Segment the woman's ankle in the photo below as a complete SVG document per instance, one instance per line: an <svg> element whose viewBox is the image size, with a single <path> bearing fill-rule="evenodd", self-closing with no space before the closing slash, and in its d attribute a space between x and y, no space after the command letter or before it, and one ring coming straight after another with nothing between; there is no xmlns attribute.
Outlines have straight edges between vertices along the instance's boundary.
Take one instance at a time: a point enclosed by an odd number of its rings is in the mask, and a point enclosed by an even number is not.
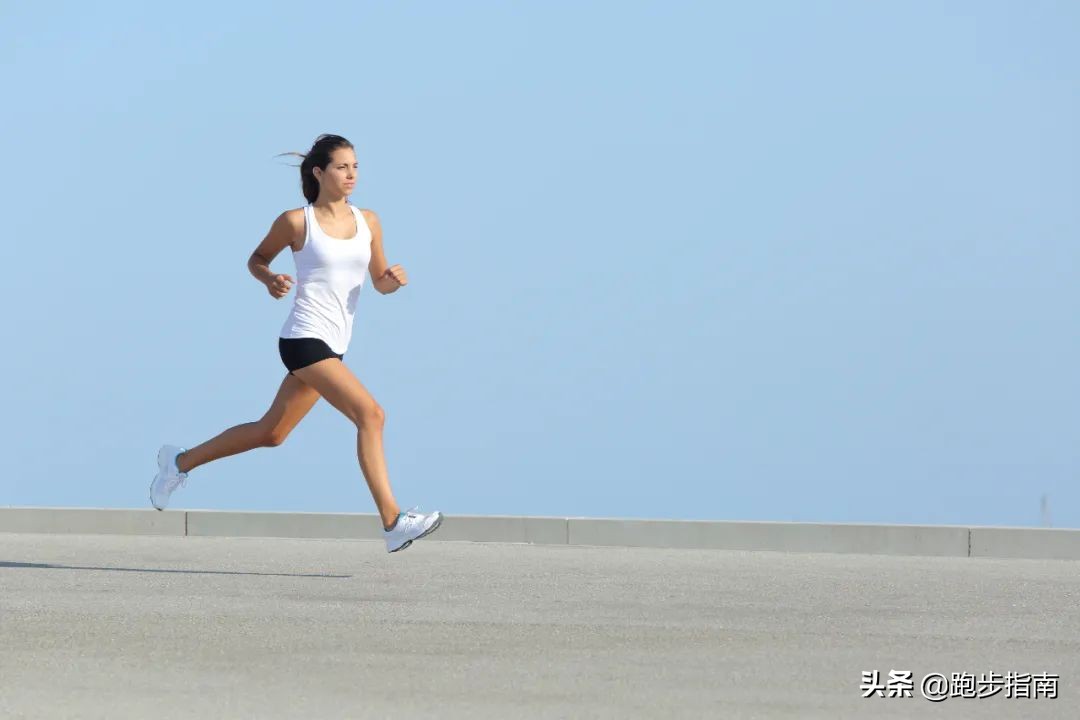
<svg viewBox="0 0 1080 720"><path fill-rule="evenodd" d="M402 513L398 512L399 513L395 514L389 522L383 517L382 524L385 531L389 531L396 527L397 523L401 517Z"/></svg>

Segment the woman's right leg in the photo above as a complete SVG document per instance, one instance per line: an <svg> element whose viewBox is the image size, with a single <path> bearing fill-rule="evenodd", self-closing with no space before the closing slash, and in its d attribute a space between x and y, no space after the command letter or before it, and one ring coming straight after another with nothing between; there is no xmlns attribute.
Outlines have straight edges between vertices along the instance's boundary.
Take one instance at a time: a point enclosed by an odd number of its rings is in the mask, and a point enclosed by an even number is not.
<svg viewBox="0 0 1080 720"><path fill-rule="evenodd" d="M237 454L259 447L274 447L280 445L299 422L310 410L320 397L318 392L294 375L286 375L270 408L260 420L235 426L224 431L215 437L182 453L177 459L176 464L180 471L186 473L195 468L220 458Z"/></svg>

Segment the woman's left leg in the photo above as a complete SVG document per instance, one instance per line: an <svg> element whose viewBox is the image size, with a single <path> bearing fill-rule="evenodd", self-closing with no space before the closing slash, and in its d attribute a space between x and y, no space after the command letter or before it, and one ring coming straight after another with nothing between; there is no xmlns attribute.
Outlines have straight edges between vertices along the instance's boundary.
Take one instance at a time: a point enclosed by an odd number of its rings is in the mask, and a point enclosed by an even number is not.
<svg viewBox="0 0 1080 720"><path fill-rule="evenodd" d="M383 446L384 411L363 385L343 362L335 358L330 358L296 370L296 374L315 389L329 403L343 413L357 427L357 454L361 470L383 522L384 528L389 527L398 517L400 510L390 486Z"/></svg>

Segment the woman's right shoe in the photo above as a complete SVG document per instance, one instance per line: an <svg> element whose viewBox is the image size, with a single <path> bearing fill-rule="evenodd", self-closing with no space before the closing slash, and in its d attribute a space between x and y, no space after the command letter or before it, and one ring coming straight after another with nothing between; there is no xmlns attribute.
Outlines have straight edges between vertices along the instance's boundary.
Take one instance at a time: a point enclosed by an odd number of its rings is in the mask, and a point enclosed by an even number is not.
<svg viewBox="0 0 1080 720"><path fill-rule="evenodd" d="M188 475L180 471L176 464L176 457L187 450L177 446L165 445L159 450L158 457L159 470L150 487L150 497L152 505L159 510L163 510L167 505L172 492L179 486L185 486Z"/></svg>
<svg viewBox="0 0 1080 720"><path fill-rule="evenodd" d="M424 537L435 531L441 524L443 517L439 510L428 514L413 512L419 508L414 508L406 512L400 514L395 526L389 530L384 529L384 537L386 544L387 552L395 552L407 548L413 541Z"/></svg>

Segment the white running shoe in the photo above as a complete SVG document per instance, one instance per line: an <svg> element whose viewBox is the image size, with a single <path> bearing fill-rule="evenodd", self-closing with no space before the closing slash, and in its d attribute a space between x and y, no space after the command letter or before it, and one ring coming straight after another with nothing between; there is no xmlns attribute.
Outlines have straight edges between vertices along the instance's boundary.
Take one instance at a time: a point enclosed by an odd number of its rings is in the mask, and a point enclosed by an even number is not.
<svg viewBox="0 0 1080 720"><path fill-rule="evenodd" d="M185 486L188 474L180 472L176 464L176 457L187 450L177 446L165 445L159 450L158 457L159 470L150 487L150 497L152 505L159 510L163 510L167 505L171 494L179 486Z"/></svg>
<svg viewBox="0 0 1080 720"><path fill-rule="evenodd" d="M408 511L400 514L394 528L390 530L384 530L384 537L388 553L406 549L413 541L424 537L435 531L441 524L443 517L439 510L427 514L415 512L419 508L413 508Z"/></svg>

